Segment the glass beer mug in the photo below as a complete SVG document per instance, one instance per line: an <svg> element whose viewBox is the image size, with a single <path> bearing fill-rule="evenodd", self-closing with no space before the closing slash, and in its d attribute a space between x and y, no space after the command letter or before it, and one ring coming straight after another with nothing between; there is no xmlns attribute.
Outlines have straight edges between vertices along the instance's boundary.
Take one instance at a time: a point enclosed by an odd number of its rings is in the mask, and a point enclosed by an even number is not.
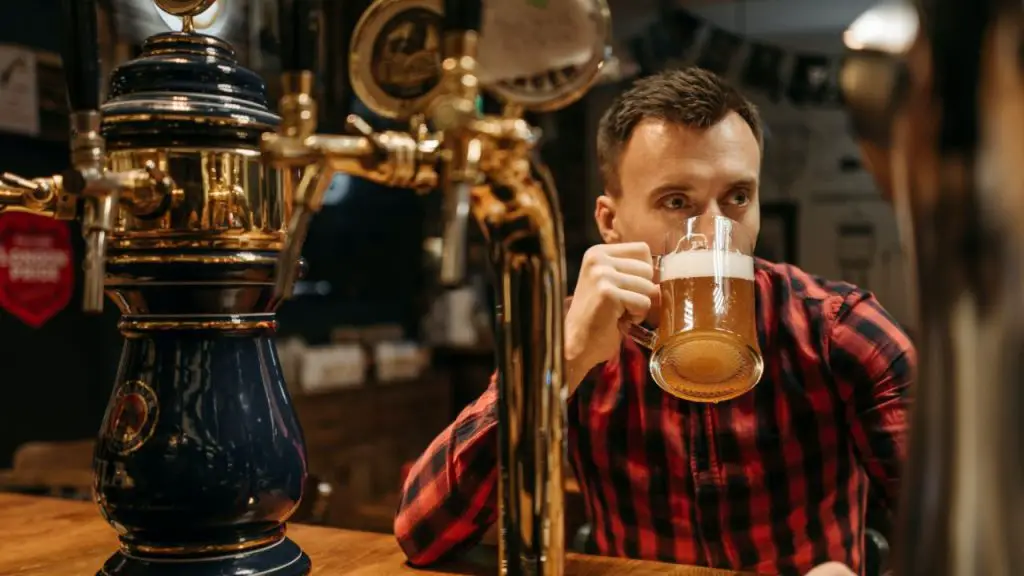
<svg viewBox="0 0 1024 576"><path fill-rule="evenodd" d="M736 222L720 216L701 215L687 219L682 231L670 233L666 238L665 253L655 259L656 279L659 283L661 296L658 328L655 332L637 325L629 325L629 337L652 351L649 368L655 382L668 393L685 400L697 402L718 402L732 399L749 391L758 383L764 369L756 332L753 241Z"/></svg>

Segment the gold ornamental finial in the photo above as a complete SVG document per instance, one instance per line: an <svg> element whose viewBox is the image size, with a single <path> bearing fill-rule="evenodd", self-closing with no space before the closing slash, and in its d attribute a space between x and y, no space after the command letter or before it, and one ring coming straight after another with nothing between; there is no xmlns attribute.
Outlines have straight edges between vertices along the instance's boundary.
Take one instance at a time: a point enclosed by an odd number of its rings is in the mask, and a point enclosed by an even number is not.
<svg viewBox="0 0 1024 576"><path fill-rule="evenodd" d="M216 0L154 0L158 8L171 15L181 17L183 24L182 32L189 33L195 32L195 28L193 18L198 15L203 13L215 4Z"/></svg>

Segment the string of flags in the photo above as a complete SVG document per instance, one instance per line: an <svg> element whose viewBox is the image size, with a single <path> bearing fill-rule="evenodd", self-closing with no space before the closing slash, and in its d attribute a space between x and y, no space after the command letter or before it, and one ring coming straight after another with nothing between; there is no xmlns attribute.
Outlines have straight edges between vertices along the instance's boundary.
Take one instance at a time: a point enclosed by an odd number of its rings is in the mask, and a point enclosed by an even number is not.
<svg viewBox="0 0 1024 576"><path fill-rule="evenodd" d="M836 56L801 52L793 52L777 46L750 40L714 25L680 7L663 6L658 16L645 30L612 49L613 59L605 75L607 81L617 81L649 75L670 67L696 65L738 82L742 87L759 91L775 102L786 100L798 106L832 107L841 105L837 79L839 60Z"/></svg>

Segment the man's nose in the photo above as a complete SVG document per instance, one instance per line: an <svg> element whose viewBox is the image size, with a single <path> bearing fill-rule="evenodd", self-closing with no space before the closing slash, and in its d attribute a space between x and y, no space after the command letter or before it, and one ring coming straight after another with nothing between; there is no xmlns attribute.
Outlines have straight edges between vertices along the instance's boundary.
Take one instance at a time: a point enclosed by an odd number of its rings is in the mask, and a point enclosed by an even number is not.
<svg viewBox="0 0 1024 576"><path fill-rule="evenodd" d="M720 206L717 200L711 200L702 206L702 209L699 211L698 215L717 216L724 216Z"/></svg>

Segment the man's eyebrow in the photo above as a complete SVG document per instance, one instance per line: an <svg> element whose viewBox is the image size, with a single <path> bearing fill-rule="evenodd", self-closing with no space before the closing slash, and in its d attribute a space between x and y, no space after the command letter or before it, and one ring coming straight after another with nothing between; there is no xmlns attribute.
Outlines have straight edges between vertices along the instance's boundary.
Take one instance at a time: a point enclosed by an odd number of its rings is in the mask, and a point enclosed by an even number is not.
<svg viewBox="0 0 1024 576"><path fill-rule="evenodd" d="M691 192L695 189L692 184L686 183L681 181L679 182L671 182L662 184L652 189L650 193L651 196L667 192L677 192L686 193Z"/></svg>
<svg viewBox="0 0 1024 576"><path fill-rule="evenodd" d="M758 178L754 177L744 177L738 178L730 182L728 189L745 188L753 188L757 186L758 182Z"/></svg>

